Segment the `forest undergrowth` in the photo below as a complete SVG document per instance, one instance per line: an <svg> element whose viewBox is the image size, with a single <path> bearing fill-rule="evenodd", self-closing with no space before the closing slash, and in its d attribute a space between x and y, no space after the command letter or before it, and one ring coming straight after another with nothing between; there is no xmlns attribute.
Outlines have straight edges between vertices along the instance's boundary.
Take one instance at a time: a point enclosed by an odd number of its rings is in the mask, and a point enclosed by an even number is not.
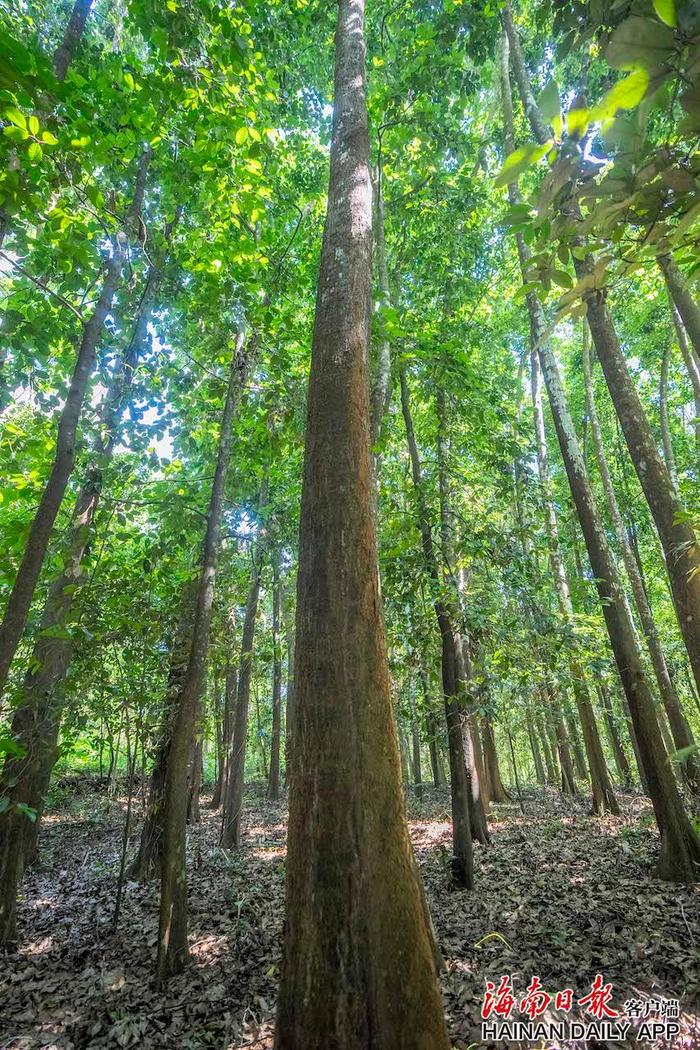
<svg viewBox="0 0 700 1050"><path fill-rule="evenodd" d="M114 928L115 889L120 865L126 796L108 797L105 783L85 776L60 779L54 792L40 864L27 873L20 902L17 950L8 956L0 981L0 1049L121 1047L262 1050L271 1047L283 925L286 807L266 800L263 785L248 785L243 845L238 851L223 851L218 844L221 816L203 803L200 822L188 828L191 965L161 992L153 991L152 972L158 929L158 883L126 882L118 928ZM452 1045L461 1050L480 1040L480 1009L486 980L510 974L517 996L536 973L547 991L573 987L576 999L588 992L591 975L601 971L614 988L613 1006L621 1010L626 999L679 998L682 1010L682 1033L675 1050L690 1050L700 1039L698 931L700 927L700 894L696 888L659 881L653 874L657 838L649 800L635 793L621 794L622 817L591 817L584 799L572 801L549 789L524 790L524 816L516 802L493 806L490 846L476 846L477 894L449 890L450 825L448 789L424 788L424 801L408 800L411 833L445 963L441 982ZM138 841L139 820L133 822L130 851Z"/></svg>

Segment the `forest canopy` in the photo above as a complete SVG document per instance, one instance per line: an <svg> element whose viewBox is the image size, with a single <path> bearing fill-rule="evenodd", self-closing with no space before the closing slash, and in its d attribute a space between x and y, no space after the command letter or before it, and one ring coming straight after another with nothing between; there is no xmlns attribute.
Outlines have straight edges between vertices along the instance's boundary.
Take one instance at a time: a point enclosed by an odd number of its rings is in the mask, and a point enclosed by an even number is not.
<svg viewBox="0 0 700 1050"><path fill-rule="evenodd" d="M537 972L551 991L575 985L574 1016L594 1015L597 974L614 983L617 1017L635 1019L632 1002L679 1001L679 1047L698 1037L697 964L700 767L700 5L694 0L337 0L165 0L8 0L0 3L0 857L1 1038L4 1045L440 1049L481 1045L489 998L506 972L540 1005Z"/></svg>

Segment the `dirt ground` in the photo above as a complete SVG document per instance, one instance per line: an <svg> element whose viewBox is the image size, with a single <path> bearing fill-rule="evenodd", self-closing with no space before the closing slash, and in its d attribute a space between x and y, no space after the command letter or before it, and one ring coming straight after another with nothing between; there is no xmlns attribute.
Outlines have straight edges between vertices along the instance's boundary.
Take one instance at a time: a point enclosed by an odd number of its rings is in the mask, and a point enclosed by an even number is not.
<svg viewBox="0 0 700 1050"><path fill-rule="evenodd" d="M83 777L60 784L42 834L41 865L25 877L19 909L18 950L0 957L0 1048L16 1050L39 1047L86 1048L121 1047L234 1050L270 1048L280 958L285 850L285 806L266 802L261 786L250 785L246 800L245 843L238 853L226 853L217 846L220 816L203 806L201 823L189 829L191 967L159 994L151 986L157 931L158 885L126 883L118 928L112 924L125 809L125 799L107 799L104 787ZM450 830L448 793L429 789L422 804L409 798L411 830L445 964L441 980L452 1041L461 1050L481 1044L480 1024L485 982L509 974L518 999L535 974L549 993L572 987L575 1000L586 995L597 972L613 985L613 1005L621 1012L626 1001L661 997L681 1000L682 1024L677 1050L700 1046L700 891L659 881L652 874L657 841L648 800L628 794L623 799L624 817L599 819L587 815L584 801L572 802L551 791L527 792L524 817L514 803L495 807L491 817L492 845L475 847L476 888L472 893L451 891L448 884ZM129 850L137 846L138 806Z"/></svg>

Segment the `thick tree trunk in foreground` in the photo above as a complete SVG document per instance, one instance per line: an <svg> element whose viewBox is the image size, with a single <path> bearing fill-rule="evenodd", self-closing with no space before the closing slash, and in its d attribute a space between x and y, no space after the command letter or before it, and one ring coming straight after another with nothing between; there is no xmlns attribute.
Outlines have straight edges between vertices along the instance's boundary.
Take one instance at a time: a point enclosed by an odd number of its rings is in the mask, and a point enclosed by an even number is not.
<svg viewBox="0 0 700 1050"><path fill-rule="evenodd" d="M163 818L163 841L158 952L156 967L156 984L160 985L171 975L180 971L188 960L187 919L186 831L188 797L188 774L205 676L225 486L230 454L232 425L247 373L247 362L244 347L244 332L241 328L234 348L221 424L216 467L212 485L196 595L194 623L190 651L179 703L175 716L167 764Z"/></svg>
<svg viewBox="0 0 700 1050"><path fill-rule="evenodd" d="M532 341L539 349L539 355L561 452L585 541L614 655L633 719L640 753L661 838L661 851L658 866L659 877L681 881L694 881L696 876L695 864L700 862L700 842L687 817L674 778L663 757L663 747L652 699L635 640L632 621L594 497L552 348L546 334L546 327L539 302L531 292L528 305L532 325ZM511 151L513 144L511 98L507 62L503 62L501 71L506 137ZM524 277L527 270L527 248L520 237L518 246Z"/></svg>
<svg viewBox="0 0 700 1050"><path fill-rule="evenodd" d="M589 343L584 324L584 336L582 352L584 382L587 412L590 424L592 441L610 517L628 578L662 701L671 729L675 746L679 749L689 747L694 743L694 739L669 672L651 608L635 556L621 514L608 466L595 399ZM700 762L696 755L681 767L683 774L696 789L700 781Z"/></svg>
<svg viewBox="0 0 700 1050"><path fill-rule="evenodd" d="M243 627L236 702L233 723L233 736L226 789L221 844L225 848L237 848L241 842L241 830L245 776L245 770L254 640L260 588L260 563L261 552L258 544L253 552L251 578ZM264 504L267 497L261 494L260 504Z"/></svg>
<svg viewBox="0 0 700 1050"><path fill-rule="evenodd" d="M369 402L367 364L371 294L371 191L368 162L369 146L365 92L364 0L340 0L336 41L335 97L329 197L318 289L309 394L300 542L295 689L286 898L286 934L275 1043L277 1050L309 1050L314 1047L342 1050L416 1050L449 1046L432 957L430 931L406 825L379 590L373 503L374 481L369 442Z"/></svg>
<svg viewBox="0 0 700 1050"><path fill-rule="evenodd" d="M120 231L112 240L110 257L106 264L101 291L92 315L84 327L75 365L59 421L53 462L27 538L23 555L0 627L0 696L4 690L12 661L23 634L35 589L38 582L53 529L74 465L77 430L105 321L112 307L113 299L121 278L122 268L127 255L125 247L138 222L142 207L147 173L151 153L150 146L142 155L124 231Z"/></svg>
<svg viewBox="0 0 700 1050"><path fill-rule="evenodd" d="M471 819L471 786L469 781L463 727L464 716L460 684L464 681L463 662L461 656L461 638L453 625L453 617L442 599L438 597L434 605L441 641L441 669L449 754L453 836L452 879L459 888L473 888L472 826ZM441 583L424 494L420 461L411 412L406 371L402 366L399 372L401 391L401 401L415 493L417 516L426 571L436 591L440 589Z"/></svg>
<svg viewBox="0 0 700 1050"><path fill-rule="evenodd" d="M272 800L278 800L280 793L281 717L282 662L281 639L281 592L279 562L279 550L273 553L272 563L273 573L273 594L272 598L273 612L272 623L273 645L272 728L270 764L270 773L268 789L268 797Z"/></svg>

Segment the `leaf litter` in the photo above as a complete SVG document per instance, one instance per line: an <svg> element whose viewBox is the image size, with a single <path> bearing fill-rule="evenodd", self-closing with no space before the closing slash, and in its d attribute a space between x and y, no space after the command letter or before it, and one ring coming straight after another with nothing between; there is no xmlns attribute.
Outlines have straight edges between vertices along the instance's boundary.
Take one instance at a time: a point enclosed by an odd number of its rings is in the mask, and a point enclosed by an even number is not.
<svg viewBox="0 0 700 1050"><path fill-rule="evenodd" d="M236 853L218 848L220 816L203 805L201 822L187 829L191 965L157 994L151 984L158 929L158 883L126 883L118 929L112 925L125 799L108 800L102 787L84 777L69 783L43 827L41 864L27 873L21 890L17 948L0 959L0 1050L138 1047L186 1050L271 1050L284 906L285 807L266 800L261 785L248 787L244 844ZM475 890L455 893L448 885L450 849L449 796L445 790L424 789L424 802L408 799L412 836L445 965L441 980L451 1038L457 1050L483 1045L479 1025L485 982L511 974L517 999L535 974L551 994L569 986L580 999L599 971L613 986L616 1009L628 998L679 998L683 1023L676 1050L690 1050L700 1044L700 889L665 883L653 876L657 840L648 799L632 794L622 795L623 817L590 817L582 800L568 800L550 790L525 793L526 816L513 804L492 807L492 845L475 847ZM646 1045L628 1040L626 1044L566 1044L572 1046ZM137 846L138 825L130 839L130 850Z"/></svg>

